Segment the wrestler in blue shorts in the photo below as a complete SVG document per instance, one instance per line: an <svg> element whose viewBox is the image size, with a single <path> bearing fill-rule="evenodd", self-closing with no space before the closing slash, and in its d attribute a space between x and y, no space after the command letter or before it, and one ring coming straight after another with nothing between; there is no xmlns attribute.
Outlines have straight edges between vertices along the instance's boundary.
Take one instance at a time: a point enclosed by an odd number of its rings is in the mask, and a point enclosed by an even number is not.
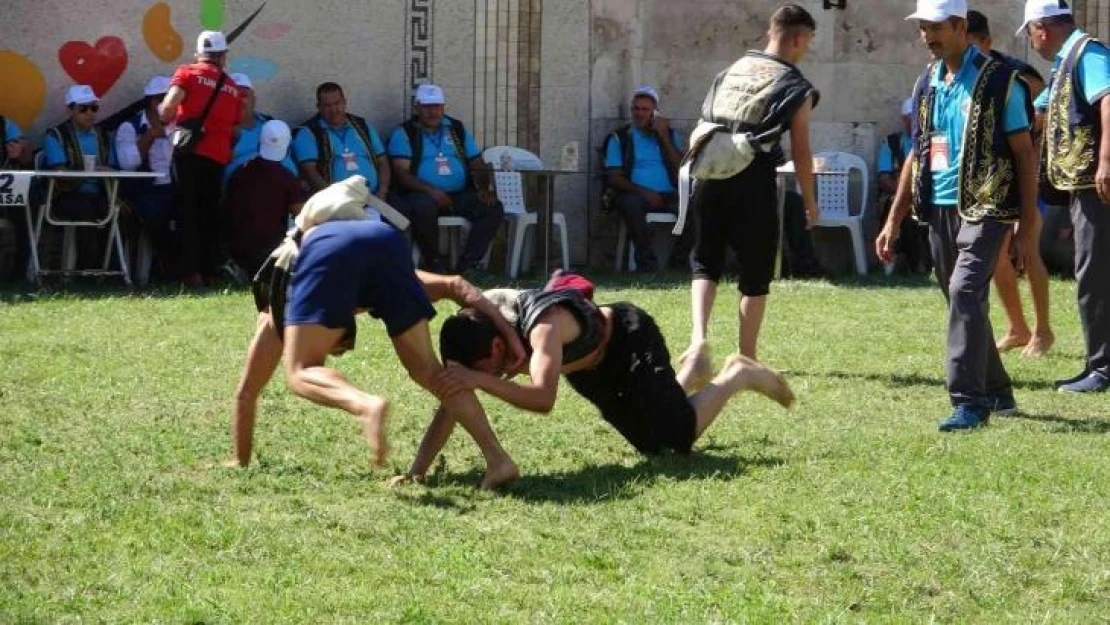
<svg viewBox="0 0 1110 625"><path fill-rule="evenodd" d="M461 278L415 271L405 237L388 225L377 221L331 221L308 229L301 239L300 251L292 267L282 319L280 302L264 302L237 391L233 425L235 456L228 464L246 467L250 461L258 397L282 359L289 388L298 395L316 403L345 410L361 421L376 464L382 465L388 451L385 428L389 405L385 398L358 389L338 371L325 365L328 356L353 347L354 316L363 311L383 321L398 357L412 379L449 406L448 411L474 438L487 462L482 487L495 488L518 477L516 465L500 445L473 393L448 390L442 380L444 371L433 350L427 321L435 315L431 302L447 297L463 306L476 306L495 314L496 309L476 288ZM523 366L524 348L516 339L519 364ZM503 328L506 337L515 338L516 332L506 323Z"/></svg>

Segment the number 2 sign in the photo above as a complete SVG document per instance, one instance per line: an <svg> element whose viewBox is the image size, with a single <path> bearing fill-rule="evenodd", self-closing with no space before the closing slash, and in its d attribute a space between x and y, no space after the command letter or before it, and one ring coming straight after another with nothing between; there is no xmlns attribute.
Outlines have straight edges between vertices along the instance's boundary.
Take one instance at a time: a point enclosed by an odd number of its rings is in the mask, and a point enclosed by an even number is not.
<svg viewBox="0 0 1110 625"><path fill-rule="evenodd" d="M30 172L24 172L4 171L0 173L0 206L24 206L27 202L31 176Z"/></svg>

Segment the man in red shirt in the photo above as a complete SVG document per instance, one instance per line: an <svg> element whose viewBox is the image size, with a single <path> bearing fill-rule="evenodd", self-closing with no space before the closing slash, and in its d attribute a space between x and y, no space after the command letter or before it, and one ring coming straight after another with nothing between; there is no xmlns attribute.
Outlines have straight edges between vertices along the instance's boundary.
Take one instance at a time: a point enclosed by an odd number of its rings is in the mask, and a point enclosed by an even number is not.
<svg viewBox="0 0 1110 625"><path fill-rule="evenodd" d="M198 36L195 63L179 66L171 80L171 87L164 100L160 112L164 123L202 121L200 136L192 150L176 149L173 158L179 206L182 241L181 271L186 284L191 287L202 286L205 278L214 279L222 262L221 243L223 229L220 217L220 192L224 167L230 161L235 137L242 114L243 102L235 82L224 74L228 51L226 37L218 31L204 31ZM220 85L219 94L215 93L216 85Z"/></svg>

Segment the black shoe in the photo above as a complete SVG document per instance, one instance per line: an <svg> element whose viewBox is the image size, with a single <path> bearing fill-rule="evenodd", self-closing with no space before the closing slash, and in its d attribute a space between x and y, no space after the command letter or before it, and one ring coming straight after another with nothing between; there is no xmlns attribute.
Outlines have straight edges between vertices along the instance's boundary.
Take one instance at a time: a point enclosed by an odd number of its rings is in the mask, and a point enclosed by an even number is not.
<svg viewBox="0 0 1110 625"><path fill-rule="evenodd" d="M1097 371L1092 371L1089 375L1078 381L1060 386L1057 391L1068 393L1099 393L1106 392L1110 387L1110 379Z"/></svg>
<svg viewBox="0 0 1110 625"><path fill-rule="evenodd" d="M1085 368L1082 372L1068 379L1059 380L1053 381L1054 388L1058 389L1063 386L1077 383L1083 380L1089 376L1091 372Z"/></svg>

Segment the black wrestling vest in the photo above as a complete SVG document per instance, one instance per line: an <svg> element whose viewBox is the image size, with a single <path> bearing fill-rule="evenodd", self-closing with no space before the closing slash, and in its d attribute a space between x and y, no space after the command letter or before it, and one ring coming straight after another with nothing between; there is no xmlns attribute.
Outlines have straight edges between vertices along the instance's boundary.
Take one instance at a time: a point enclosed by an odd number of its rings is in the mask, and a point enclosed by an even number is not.
<svg viewBox="0 0 1110 625"><path fill-rule="evenodd" d="M598 307L586 298L580 291L571 289L553 291L531 290L521 292L516 301L516 307L519 314L516 325L525 345L528 346L527 338L544 312L554 306L562 306L573 314L581 326L581 332L575 340L563 347L563 364L573 363L589 355L599 347L603 339L605 320Z"/></svg>

